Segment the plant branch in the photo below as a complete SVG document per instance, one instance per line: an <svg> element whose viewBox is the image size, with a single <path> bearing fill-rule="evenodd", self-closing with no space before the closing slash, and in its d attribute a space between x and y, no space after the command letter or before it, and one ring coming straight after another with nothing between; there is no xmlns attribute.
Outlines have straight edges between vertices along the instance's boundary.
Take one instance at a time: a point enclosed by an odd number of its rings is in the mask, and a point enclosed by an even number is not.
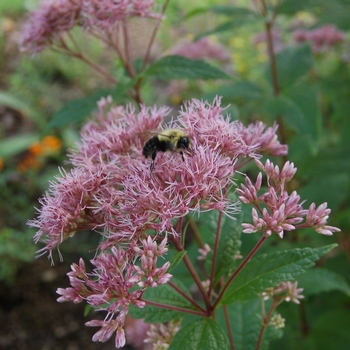
<svg viewBox="0 0 350 350"><path fill-rule="evenodd" d="M229 339L230 345L231 350L234 350L234 343L231 326L230 327L230 322L229 317L227 305L224 305L223 308L224 313L225 321L226 326Z"/></svg>
<svg viewBox="0 0 350 350"><path fill-rule="evenodd" d="M141 72L144 70L149 60L152 46L153 46L157 33L161 24L162 20L167 8L170 1L171 0L166 0L166 1L163 6L159 19L157 21L148 45L143 62L142 69L141 67Z"/></svg>
<svg viewBox="0 0 350 350"><path fill-rule="evenodd" d="M263 323L261 328L260 331L257 343L256 350L259 350L260 348L264 333L268 325L270 319L273 312L276 308L278 304L277 303L277 299L275 298L272 303L271 307L268 313L264 318L263 316Z"/></svg>
<svg viewBox="0 0 350 350"><path fill-rule="evenodd" d="M194 299L189 296L182 290L180 288L170 281L167 283L181 295L191 303L198 309L204 313L206 313L206 309L205 311Z"/></svg>
<svg viewBox="0 0 350 350"><path fill-rule="evenodd" d="M231 283L238 274L244 267L258 250L267 238L268 237L265 233L247 256L242 262L237 269L225 284L220 293L214 305L213 304L213 309L215 309L224 294Z"/></svg>
<svg viewBox="0 0 350 350"><path fill-rule="evenodd" d="M190 260L187 255L184 255L183 260L187 268L198 288L201 295L206 306L207 312L210 313L212 309L209 298L196 271ZM184 251L184 249L182 245L177 239L173 239L172 242L174 243L175 247L178 251Z"/></svg>
<svg viewBox="0 0 350 350"><path fill-rule="evenodd" d="M220 210L219 214L216 231L215 236L215 241L213 253L212 263L211 268L210 279L210 283L208 291L208 294L209 298L211 297L213 286L215 275L216 262L219 245L220 239L221 226L222 216L223 214Z"/></svg>
<svg viewBox="0 0 350 350"><path fill-rule="evenodd" d="M200 316L206 316L206 313L201 312L190 309L183 308L171 305L164 304L155 302L149 300L141 299L143 301L148 305L170 310L177 311L185 313L192 314Z"/></svg>

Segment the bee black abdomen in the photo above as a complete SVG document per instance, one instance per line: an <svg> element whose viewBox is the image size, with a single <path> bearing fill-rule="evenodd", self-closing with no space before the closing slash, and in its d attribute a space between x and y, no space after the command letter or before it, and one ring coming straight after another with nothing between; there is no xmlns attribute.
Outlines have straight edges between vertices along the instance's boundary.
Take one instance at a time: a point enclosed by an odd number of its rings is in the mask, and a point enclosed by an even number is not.
<svg viewBox="0 0 350 350"><path fill-rule="evenodd" d="M157 143L159 142L157 138L158 137L153 137L147 141L144 146L143 150L143 154L146 158L152 154L155 147L157 147Z"/></svg>

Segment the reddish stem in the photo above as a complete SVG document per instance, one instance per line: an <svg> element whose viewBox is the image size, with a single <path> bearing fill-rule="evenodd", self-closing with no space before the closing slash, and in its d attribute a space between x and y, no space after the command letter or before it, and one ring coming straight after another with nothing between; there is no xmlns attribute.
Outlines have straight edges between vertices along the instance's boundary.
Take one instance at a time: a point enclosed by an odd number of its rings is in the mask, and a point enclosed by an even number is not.
<svg viewBox="0 0 350 350"><path fill-rule="evenodd" d="M198 309L204 313L206 313L206 312L194 299L189 296L177 286L173 283L170 281L167 283L181 295L190 302Z"/></svg>
<svg viewBox="0 0 350 350"><path fill-rule="evenodd" d="M229 317L227 305L224 305L223 308L224 313L225 321L226 326L229 339L230 345L231 350L234 350L234 343L231 326L230 325Z"/></svg>
<svg viewBox="0 0 350 350"><path fill-rule="evenodd" d="M268 313L264 318L263 316L263 323L260 331L256 348L256 350L259 350L260 348L264 333L268 325L270 319L273 312L276 308L278 304L277 302L277 298L275 298Z"/></svg>
<svg viewBox="0 0 350 350"><path fill-rule="evenodd" d="M206 316L206 313L201 312L189 309L179 307L171 305L164 304L142 299L147 305L149 305L165 309L174 310L172 311L177 311L185 313L192 314L199 316Z"/></svg>
<svg viewBox="0 0 350 350"><path fill-rule="evenodd" d="M211 267L210 282L208 293L209 298L211 297L215 275L216 262L218 250L220 239L221 226L222 216L223 214L220 210L219 214L216 231L215 236L215 243L213 253L212 263Z"/></svg>
<svg viewBox="0 0 350 350"><path fill-rule="evenodd" d="M226 291L229 286L234 279L238 274L244 267L258 250L267 238L268 236L264 234L255 246L247 256L242 262L237 269L225 284L218 297L214 305L213 304L213 309L215 309Z"/></svg>

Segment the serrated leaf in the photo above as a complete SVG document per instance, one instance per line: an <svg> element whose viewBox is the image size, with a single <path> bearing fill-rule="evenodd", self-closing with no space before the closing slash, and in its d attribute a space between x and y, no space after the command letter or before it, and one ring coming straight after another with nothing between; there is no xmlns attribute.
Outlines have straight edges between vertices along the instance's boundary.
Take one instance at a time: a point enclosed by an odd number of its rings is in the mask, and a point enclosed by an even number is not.
<svg viewBox="0 0 350 350"><path fill-rule="evenodd" d="M168 285L161 285L155 288L148 288L143 296L144 299L152 301L163 304L170 305L194 310L192 304L182 296L174 289ZM147 305L146 308L142 309L134 307L130 310L131 314L134 318L142 318L148 323L162 323L167 322L181 318L183 315L183 313L178 311L170 310L149 305ZM179 281L173 278L172 281L175 284L183 291L187 294L190 295L190 294L186 287Z"/></svg>
<svg viewBox="0 0 350 350"><path fill-rule="evenodd" d="M175 268L182 260L183 258L187 253L187 251L178 251L180 252L175 252L171 258L170 262L170 266L167 272L169 272Z"/></svg>
<svg viewBox="0 0 350 350"><path fill-rule="evenodd" d="M289 46L282 51L276 55L276 62L278 75L278 79L281 90L291 86L300 80L308 71L311 67L313 63L313 58L309 44L302 44L304 45L293 46ZM268 65L267 72L268 81L272 81L271 69Z"/></svg>
<svg viewBox="0 0 350 350"><path fill-rule="evenodd" d="M219 324L211 319L204 318L184 325L183 324L180 330L175 336L173 340L170 345L169 350L184 350L182 349L191 350L230 350L229 343L227 337L225 333Z"/></svg>
<svg viewBox="0 0 350 350"><path fill-rule="evenodd" d="M306 272L307 269L311 268L320 257L335 247L337 245L334 244L319 248L299 248L285 251L275 252L268 254L264 254L251 260L238 275L228 288L223 297L220 303L229 304L239 301L244 301L255 298L261 292L270 287L276 286L279 282L286 281L293 281L295 277Z"/></svg>
<svg viewBox="0 0 350 350"><path fill-rule="evenodd" d="M162 80L185 79L229 79L231 78L228 74L221 70L213 66L202 60L195 60L180 56L176 55L173 55L164 57L152 65L145 71L144 76L154 77Z"/></svg>
<svg viewBox="0 0 350 350"><path fill-rule="evenodd" d="M244 303L240 302L228 306L228 312L231 332L234 340L235 350L255 350L257 345L258 337L262 326L261 311L261 299L257 298ZM268 327L264 335L261 345L260 350L265 350L269 349L269 342L279 338L282 336L282 330L272 327ZM222 327L225 327L225 321L223 312L221 310L218 314L218 320Z"/></svg>
<svg viewBox="0 0 350 350"><path fill-rule="evenodd" d="M336 291L340 291L350 297L350 287L348 283L344 277L340 275L335 272L322 268L316 268L309 270L297 278L298 282L298 287L304 288L303 295L308 296L321 293L322 292Z"/></svg>

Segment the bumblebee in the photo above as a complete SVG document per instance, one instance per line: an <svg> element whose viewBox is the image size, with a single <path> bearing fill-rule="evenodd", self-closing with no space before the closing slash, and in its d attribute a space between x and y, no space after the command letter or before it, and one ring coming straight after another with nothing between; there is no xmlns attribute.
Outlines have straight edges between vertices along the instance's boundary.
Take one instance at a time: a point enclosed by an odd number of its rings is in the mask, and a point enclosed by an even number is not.
<svg viewBox="0 0 350 350"><path fill-rule="evenodd" d="M147 159L150 155L152 158L152 162L150 168L151 172L153 170L154 166L155 159L158 152L179 152L184 162L183 150L189 149L190 145L190 139L182 130L176 129L168 129L162 131L156 135L150 138L145 144L143 148L143 154Z"/></svg>

